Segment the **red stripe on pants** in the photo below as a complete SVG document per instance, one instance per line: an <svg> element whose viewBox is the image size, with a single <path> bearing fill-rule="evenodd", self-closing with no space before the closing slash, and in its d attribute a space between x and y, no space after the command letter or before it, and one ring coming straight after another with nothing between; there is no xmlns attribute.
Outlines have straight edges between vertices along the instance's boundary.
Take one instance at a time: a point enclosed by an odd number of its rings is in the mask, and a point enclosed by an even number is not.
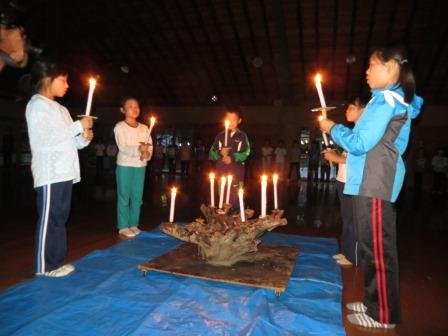
<svg viewBox="0 0 448 336"><path fill-rule="evenodd" d="M380 314L380 323L389 323L389 316L387 294L386 271L384 260L383 232L383 219L382 221L383 216L382 211L382 201L379 199L377 199L378 205L378 240L380 268L381 284L382 285L381 290L379 293L382 297L381 303L383 304L379 307L384 314L381 318Z"/></svg>
<svg viewBox="0 0 448 336"><path fill-rule="evenodd" d="M383 303L382 301L383 297L381 292L382 288L381 283L382 278L380 272L379 250L378 231L378 203L376 198L372 198L372 239L373 250L375 265L376 274L377 290L378 295L379 313L379 320L382 321L384 316L383 307Z"/></svg>

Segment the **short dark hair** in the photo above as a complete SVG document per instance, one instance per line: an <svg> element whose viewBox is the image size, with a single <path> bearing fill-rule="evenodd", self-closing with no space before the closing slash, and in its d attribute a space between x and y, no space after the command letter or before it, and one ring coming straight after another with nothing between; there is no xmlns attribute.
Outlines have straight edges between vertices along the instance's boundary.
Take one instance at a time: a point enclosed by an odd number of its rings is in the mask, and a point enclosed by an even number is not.
<svg viewBox="0 0 448 336"><path fill-rule="evenodd" d="M351 104L356 106L360 108L364 108L367 104L368 103L368 99L366 97L362 96L354 96L356 97L352 97L348 102L347 105L349 105Z"/></svg>
<svg viewBox="0 0 448 336"><path fill-rule="evenodd" d="M243 118L241 108L237 106L233 105L229 105L225 107L225 113L233 113L237 115L241 119Z"/></svg>
<svg viewBox="0 0 448 336"><path fill-rule="evenodd" d="M42 88L44 78L49 78L52 80L59 76L68 76L68 71L66 67L53 61L47 59L42 59L36 61L32 66L29 74L24 75L20 80L20 86L22 91L26 94L31 94L39 92Z"/></svg>
<svg viewBox="0 0 448 336"><path fill-rule="evenodd" d="M121 99L120 103L120 107L124 107L127 101L131 100L135 100L135 101L139 102L137 98L133 96L129 96L131 95L127 96L126 96Z"/></svg>

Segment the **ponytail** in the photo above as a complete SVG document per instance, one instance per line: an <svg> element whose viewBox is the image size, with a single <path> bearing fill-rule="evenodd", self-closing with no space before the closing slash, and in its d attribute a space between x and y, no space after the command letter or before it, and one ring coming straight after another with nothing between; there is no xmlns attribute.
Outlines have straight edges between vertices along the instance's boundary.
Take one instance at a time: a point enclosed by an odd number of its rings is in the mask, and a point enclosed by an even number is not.
<svg viewBox="0 0 448 336"><path fill-rule="evenodd" d="M391 60L395 61L399 67L399 74L398 83L402 88L404 92L404 100L407 104L411 102L415 94L416 89L416 85L415 78L413 72L406 55L404 48L397 46L393 46L391 47L385 47L374 50L372 54L376 56L381 62L385 63Z"/></svg>

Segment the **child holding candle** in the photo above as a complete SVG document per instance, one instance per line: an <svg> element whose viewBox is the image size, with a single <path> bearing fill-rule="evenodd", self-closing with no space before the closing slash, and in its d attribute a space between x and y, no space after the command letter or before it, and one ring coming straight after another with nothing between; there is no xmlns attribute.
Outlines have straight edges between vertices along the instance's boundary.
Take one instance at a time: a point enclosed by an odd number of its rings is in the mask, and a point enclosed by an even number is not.
<svg viewBox="0 0 448 336"><path fill-rule="evenodd" d="M334 255L333 257L340 266L347 266L358 265L358 243L357 232L353 217L352 195L345 195L343 191L346 180L346 163L347 151L340 154L333 150L327 149L323 155L325 159L338 164L338 170L336 178L336 187L340 204L340 208L342 220L342 231L340 239L340 245L341 253ZM362 98L356 97L350 101L345 112L346 120L351 123L356 123L360 117L364 110L366 103Z"/></svg>
<svg viewBox="0 0 448 336"><path fill-rule="evenodd" d="M117 123L114 129L116 142L119 149L117 157L116 179L117 183L117 222L119 234L127 238L132 238L141 232L138 228L143 192L146 166L152 155L152 140L149 134L149 130L147 126L136 121L140 114L140 109L138 101L132 97L127 97L122 102L120 110L124 115L124 120Z"/></svg>
<svg viewBox="0 0 448 336"><path fill-rule="evenodd" d="M399 321L399 300L398 261L396 245L396 215L394 205L403 184L405 169L402 157L408 143L412 119L416 118L420 111L423 99L415 95L415 82L411 67L404 53L400 48L389 47L375 50L370 57L369 67L366 72L368 84L372 90L372 97L354 128L350 129L327 119L320 121L321 130L330 134L335 142L344 148L348 153L347 162L347 179L344 189L344 194L353 195L353 204L365 281L365 295L364 302L348 303L347 308L355 312L347 317L352 324L373 328L393 328Z"/></svg>
<svg viewBox="0 0 448 336"><path fill-rule="evenodd" d="M34 93L26 108L26 115L32 158L31 169L34 181L34 185L37 195L37 207L39 215L36 233L36 256L35 267L36 275L52 277L63 277L74 271L74 266L70 264L65 264L67 248L67 241L66 224L70 211L72 190L73 184L80 181L80 170L78 154L78 150L88 145L93 138L92 125L92 118L85 117L80 120L73 121L67 109L54 100L64 96L69 86L67 82L67 72L59 66L48 61L36 61L31 70L31 74L24 77L22 84L30 87Z"/></svg>
<svg viewBox="0 0 448 336"><path fill-rule="evenodd" d="M242 121L241 112L236 108L232 108L227 111L224 119L229 121L227 140L228 146L224 147L225 139L225 131L220 132L216 137L210 149L209 154L210 159L216 162L216 171L218 176L225 176L232 175L232 187L230 191L230 203L235 206L239 204L237 191L239 186L244 181L245 163L250 153L250 144L247 135L237 127Z"/></svg>

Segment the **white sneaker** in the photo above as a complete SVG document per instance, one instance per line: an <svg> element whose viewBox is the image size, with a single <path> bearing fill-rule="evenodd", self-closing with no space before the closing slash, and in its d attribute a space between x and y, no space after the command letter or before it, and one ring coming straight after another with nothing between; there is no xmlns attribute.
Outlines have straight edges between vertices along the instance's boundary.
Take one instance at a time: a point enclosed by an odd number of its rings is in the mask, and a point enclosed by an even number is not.
<svg viewBox="0 0 448 336"><path fill-rule="evenodd" d="M336 262L338 264L341 266L353 266L353 265L349 260L344 257L343 258L337 259Z"/></svg>
<svg viewBox="0 0 448 336"><path fill-rule="evenodd" d="M140 234L141 232L141 230L136 226L132 227L128 229L130 230L136 235Z"/></svg>
<svg viewBox="0 0 448 336"><path fill-rule="evenodd" d="M359 302L354 302L348 303L346 304L346 308L353 311L360 313L364 313L367 311L367 307L361 302L357 301Z"/></svg>
<svg viewBox="0 0 448 336"><path fill-rule="evenodd" d="M119 234L127 238L134 238L136 235L132 230L128 228L124 228L119 230Z"/></svg>
<svg viewBox="0 0 448 336"><path fill-rule="evenodd" d="M66 264L52 271L40 273L36 273L37 276L58 277L63 277L68 275L74 271L75 269L76 268L72 265L70 264Z"/></svg>
<svg viewBox="0 0 448 336"><path fill-rule="evenodd" d="M390 329L395 328L396 324L387 324L376 321L365 313L354 313L356 314L351 314L347 315L347 318L350 323L367 328L379 328Z"/></svg>
<svg viewBox="0 0 448 336"><path fill-rule="evenodd" d="M344 254L335 254L337 255L333 255L332 258L336 260L338 260L346 257L345 256Z"/></svg>

